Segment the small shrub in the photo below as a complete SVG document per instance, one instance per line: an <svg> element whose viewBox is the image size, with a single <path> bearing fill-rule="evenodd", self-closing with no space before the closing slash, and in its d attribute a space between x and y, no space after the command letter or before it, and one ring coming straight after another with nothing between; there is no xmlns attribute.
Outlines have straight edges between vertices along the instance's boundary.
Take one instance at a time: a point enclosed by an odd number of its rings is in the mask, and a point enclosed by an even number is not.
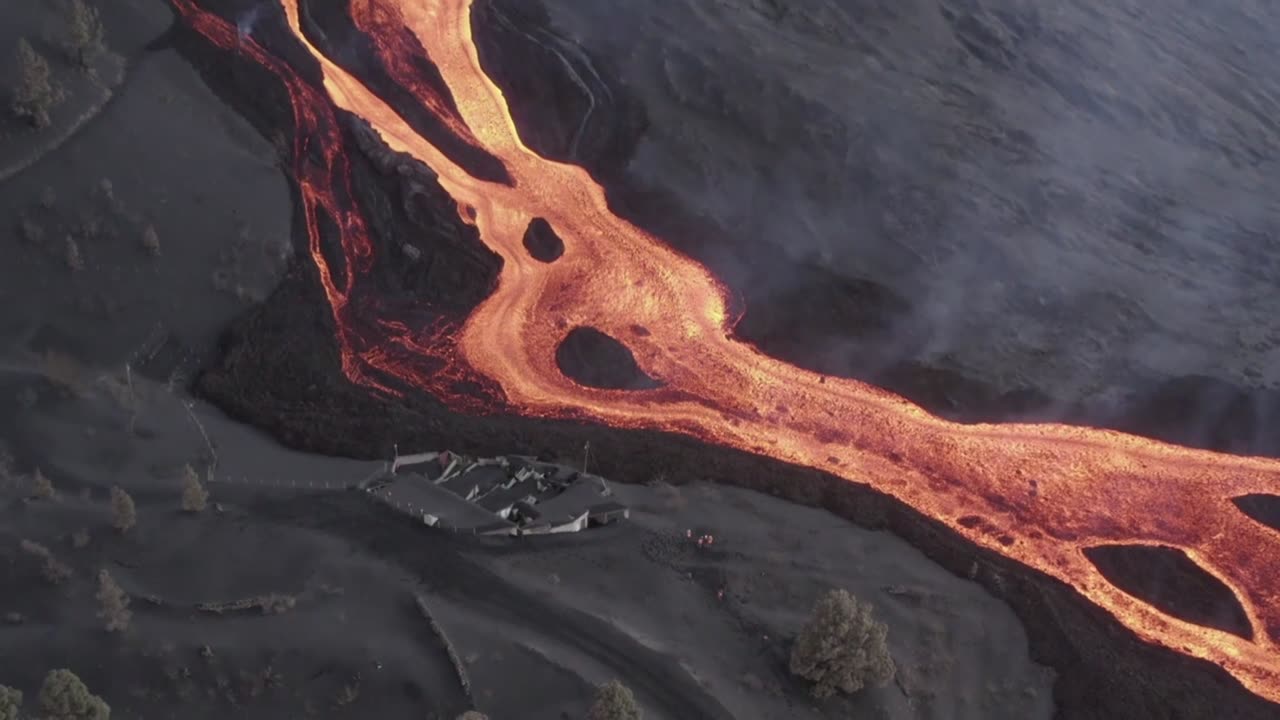
<svg viewBox="0 0 1280 720"><path fill-rule="evenodd" d="M351 682L344 685L337 695L334 702L336 706L341 707L347 706L358 700L360 693L360 688L359 679L358 677Z"/></svg>
<svg viewBox="0 0 1280 720"><path fill-rule="evenodd" d="M144 229L141 236L141 243L144 250L153 257L158 257L161 253L161 248L158 234L153 225L148 224Z"/></svg>
<svg viewBox="0 0 1280 720"><path fill-rule="evenodd" d="M189 464L184 466L182 474L183 478L182 511L196 513L202 512L206 507L209 493L201 483L195 470Z"/></svg>
<svg viewBox="0 0 1280 720"><path fill-rule="evenodd" d="M6 686L0 685L0 720L17 720L23 703L23 693L16 689Z"/></svg>
<svg viewBox="0 0 1280 720"><path fill-rule="evenodd" d="M284 594L274 593L258 598L257 603L261 609L264 615L281 614L285 613L292 609L296 606L296 597Z"/></svg>
<svg viewBox="0 0 1280 720"><path fill-rule="evenodd" d="M110 720L110 708L101 698L90 693L82 681L72 671L65 669L58 669L49 671L44 680L39 695L39 703L42 720Z"/></svg>
<svg viewBox="0 0 1280 720"><path fill-rule="evenodd" d="M65 242L65 262L68 268L73 271L82 271L85 267L83 256L79 246L74 237L67 235Z"/></svg>
<svg viewBox="0 0 1280 720"><path fill-rule="evenodd" d="M18 77L11 97L11 109L16 116L38 129L46 127L51 123L50 112L63 98L63 90L52 81L50 67L47 60L34 49L25 38L18 41L16 50L18 69Z"/></svg>
<svg viewBox="0 0 1280 720"><path fill-rule="evenodd" d="M37 468L33 474L34 483L31 496L38 499L53 499L55 495L55 490L51 481Z"/></svg>
<svg viewBox="0 0 1280 720"><path fill-rule="evenodd" d="M51 555L45 558L41 568L42 577L51 585L60 585L69 580L72 575L72 569L67 565Z"/></svg>
<svg viewBox="0 0 1280 720"><path fill-rule="evenodd" d="M66 50L73 60L83 68L88 68L94 59L103 49L103 27L97 10L82 0L70 0L68 7Z"/></svg>
<svg viewBox="0 0 1280 720"><path fill-rule="evenodd" d="M612 680L598 688L596 697L587 714L587 720L638 720L642 719L642 714L632 692L617 680Z"/></svg>
<svg viewBox="0 0 1280 720"><path fill-rule="evenodd" d="M98 582L99 586L96 597L100 605L99 617L104 620L106 630L110 632L121 632L127 629L131 620L131 612L128 608L130 602L128 597L106 569L101 569L98 574Z"/></svg>
<svg viewBox="0 0 1280 720"><path fill-rule="evenodd" d="M24 215L19 221L18 229L19 237L25 242L32 245L39 245L43 243L44 239L44 230L33 218Z"/></svg>
<svg viewBox="0 0 1280 720"><path fill-rule="evenodd" d="M121 488L117 486L112 486L111 493L112 526L118 531L123 533L133 528L136 523L136 509L133 499Z"/></svg>
<svg viewBox="0 0 1280 720"><path fill-rule="evenodd" d="M72 574L71 568L57 559L47 547L39 543L25 539L20 542L20 548L27 554L42 560L41 573L43 578L51 585L60 585L70 578Z"/></svg>
<svg viewBox="0 0 1280 720"><path fill-rule="evenodd" d="M41 358L39 370L44 377L63 394L74 396L83 396L86 390L85 379L86 371L83 365L74 357L68 354L48 349Z"/></svg>
<svg viewBox="0 0 1280 720"><path fill-rule="evenodd" d="M456 720L489 720L488 716L476 710L469 710L456 717Z"/></svg>
<svg viewBox="0 0 1280 720"><path fill-rule="evenodd" d="M77 549L81 549L89 545L91 538L88 529L82 528L72 534L71 538L72 546Z"/></svg>
<svg viewBox="0 0 1280 720"><path fill-rule="evenodd" d="M837 691L851 694L869 685L882 686L894 677L895 667L886 645L887 625L873 618L871 605L858 601L847 590L830 590L818 600L809 619L792 648L790 667L791 673L813 683L811 691L815 698L825 698Z"/></svg>

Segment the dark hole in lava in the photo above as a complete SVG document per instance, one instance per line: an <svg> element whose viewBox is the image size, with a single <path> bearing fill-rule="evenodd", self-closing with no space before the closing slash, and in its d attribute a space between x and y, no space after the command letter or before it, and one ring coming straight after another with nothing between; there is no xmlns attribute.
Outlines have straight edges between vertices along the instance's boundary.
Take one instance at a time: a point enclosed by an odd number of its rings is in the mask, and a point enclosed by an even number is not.
<svg viewBox="0 0 1280 720"><path fill-rule="evenodd" d="M1233 503L1245 514L1252 519L1280 532L1280 496L1267 494L1250 494L1233 498Z"/></svg>
<svg viewBox="0 0 1280 720"><path fill-rule="evenodd" d="M550 263L562 256L564 251L564 243L547 221L542 218L534 218L530 223L524 235L523 242L525 248L533 258L541 262Z"/></svg>
<svg viewBox="0 0 1280 720"><path fill-rule="evenodd" d="M1084 549L1084 553L1106 579L1122 590L1149 603L1163 612L1186 621L1232 633L1246 639L1252 639L1253 631L1241 605L1227 586L1200 567L1180 549L1160 546L1124 545L1103 545Z"/></svg>
<svg viewBox="0 0 1280 720"><path fill-rule="evenodd" d="M655 388L661 385L641 370L630 350L617 340L596 329L588 327L578 327L570 331L557 349L556 358L559 368L566 376L583 385L596 388L637 390Z"/></svg>

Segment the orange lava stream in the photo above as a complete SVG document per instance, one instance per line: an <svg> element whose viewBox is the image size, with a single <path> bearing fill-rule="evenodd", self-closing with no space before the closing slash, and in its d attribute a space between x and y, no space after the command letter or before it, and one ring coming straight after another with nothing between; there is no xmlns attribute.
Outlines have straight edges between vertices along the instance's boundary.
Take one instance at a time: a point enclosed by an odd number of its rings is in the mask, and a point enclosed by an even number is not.
<svg viewBox="0 0 1280 720"><path fill-rule="evenodd" d="M477 180L417 134L395 111L310 43L300 29L297 0L283 0L290 27L323 69L325 91L333 104L367 120L391 149L415 156L438 174L441 185L461 205L472 206L479 235L504 261L498 288L454 333L409 328L397 321L360 314L377 311L374 301L353 302L353 283L373 251L357 213L345 202L347 177L335 120L317 93L257 46L242 50L279 75L289 90L300 132L324 139L324 168L298 168L316 263L332 307L348 377L373 386L381 373L474 409L508 409L532 416L586 418L622 428L660 429L818 469L892 495L976 543L1067 583L1145 641L1218 664L1255 694L1280 703L1280 534L1240 513L1230 499L1248 493L1280 493L1280 462L1194 450L1104 430L1050 424L955 424L933 416L903 398L858 381L821 376L783 363L732 337L725 290L703 267L608 211L603 191L582 168L543 159L522 144L501 92L480 68L470 24L471 0L357 0L352 7L356 24L366 29L407 27L417 43L400 33L371 36L384 58L426 51L452 93L468 138L503 161L514 182L509 186ZM1109 584L1081 550L1112 542L1179 548L1234 591L1252 627L1252 639L1178 620ZM582 387L559 372L554 353L569 329L590 325L625 342L644 371L664 384L656 390L614 391ZM535 217L546 218L565 243L564 255L550 265L533 260L522 245L524 230ZM320 209L338 219L347 269L339 281L319 248L314 216ZM183 0L173 0L191 24L215 43L231 48L233 29ZM466 398L449 389L450 377L483 377L500 387L502 398ZM446 370L427 371L413 359L428 355L447 360Z"/></svg>

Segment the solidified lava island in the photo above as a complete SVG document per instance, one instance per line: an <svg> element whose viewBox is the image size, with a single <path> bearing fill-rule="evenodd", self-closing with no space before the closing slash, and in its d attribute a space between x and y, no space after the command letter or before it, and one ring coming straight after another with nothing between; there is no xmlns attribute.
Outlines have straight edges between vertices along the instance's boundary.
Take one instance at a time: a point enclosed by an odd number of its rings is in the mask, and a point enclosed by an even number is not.
<svg viewBox="0 0 1280 720"><path fill-rule="evenodd" d="M676 569L750 635L777 635L768 612L858 612L849 595L769 596L773 611L757 608L722 537L693 516L683 534L654 517L691 515L674 478L759 491L901 537L938 565L1004 599L1022 620L1032 659L1056 671L1052 701L1060 717L1266 717L1280 706L1280 458L1268 432L1270 395L1226 384L1209 432L1191 432L1195 407L1180 416L1177 403L1209 384L1188 376L1159 378L1151 392L1104 413L1084 398L1056 398L1053 388L1004 390L915 358L830 369L806 356L806 335L844 302L861 307L832 326L872 346L913 310L885 286L836 276L820 262L771 256L671 198L679 190L638 190L627 169L641 163L647 129L672 120L643 102L610 60L594 58L555 28L555 11L496 0L349 0L345 3L172 0L173 26L138 53L177 50L213 91L274 145L289 184L294 262L264 298L243 310L213 344L189 351L195 394L222 409L213 433L235 434L233 419L262 428L293 451L359 458L333 482L305 478L309 490L380 490L390 510L384 519L346 494L308 496L295 514L286 498L244 500L244 513L311 533L299 545L349 542L417 577L436 577L409 605L444 649L430 662L439 683L462 682L432 708L448 713L484 705L449 637L460 626L465 645L485 612L514 627L562 626L554 641L574 649L554 663L566 686L599 685L593 718L614 691L580 668L583 663L626 663L642 703L663 716L734 717L733 702L661 661L664 655L692 652L661 639L624 662L622 631L600 620L589 592L559 608L545 599L544 566L486 535L554 534L600 524L666 569ZM865 684L896 694L892 712L936 714L922 666L895 652L892 623L868 634L879 658L838 689L855 698ZM98 599L138 597L157 615L214 614L297 603L185 597L182 590L146 591L146 560L119 561L125 585L99 573ZM452 522L427 494L395 495L402 459L407 476L453 492L484 512L430 561L412 559L413 517L438 531ZM183 511L209 486L254 488L265 459L236 476L189 399L167 410L199 430L205 472L184 468ZM610 494L605 479L649 485L617 491L632 507L595 497L579 515L549 515L555 503L526 492ZM761 299L754 262L813 279L811 298L798 289ZM120 392L134 393L134 374L161 354L158 340L128 357ZM363 671L344 670L332 708L355 707ZM928 594L894 582L878 590L906 607L929 607ZM58 552L23 538L22 551L56 570ZM133 398L127 427L165 424ZM298 579L304 599L335 594L314 578ZM517 538L554 556L568 541ZM45 379L65 349L39 350ZM791 545L791 561L833 545ZM745 670L734 686L773 687ZM164 379L179 399L183 378L170 367ZM697 502L716 505L716 485L705 484ZM790 674L814 678L792 650ZM123 490L112 487L113 511L119 528ZM81 251L68 234L68 266ZM791 11L776 7L779 33ZM791 647L814 641L805 627ZM58 334L33 334L60 349ZM78 390L59 402L87 402Z"/></svg>

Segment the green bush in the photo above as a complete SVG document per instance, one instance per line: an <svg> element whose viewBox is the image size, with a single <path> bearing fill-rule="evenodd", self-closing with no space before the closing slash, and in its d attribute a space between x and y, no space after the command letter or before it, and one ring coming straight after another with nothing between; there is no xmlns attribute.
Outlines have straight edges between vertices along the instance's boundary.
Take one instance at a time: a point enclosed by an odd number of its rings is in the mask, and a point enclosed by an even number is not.
<svg viewBox="0 0 1280 720"><path fill-rule="evenodd" d="M82 681L69 669L56 669L49 672L45 678L39 694L39 702L42 720L110 720L110 707L100 698L90 693Z"/></svg>
<svg viewBox="0 0 1280 720"><path fill-rule="evenodd" d="M587 720L640 720L643 715L631 691L617 680L612 680L598 688L595 699L587 714Z"/></svg>
<svg viewBox="0 0 1280 720"><path fill-rule="evenodd" d="M23 700L23 693L16 689L9 687L0 685L0 720L17 720L20 712Z"/></svg>
<svg viewBox="0 0 1280 720"><path fill-rule="evenodd" d="M790 661L790 672L812 682L812 694L818 698L825 698L838 691L852 694L868 685L881 686L893 679L895 667L887 647L887 626L873 618L871 606L858 600L845 590L830 590L819 599L808 621L793 646Z"/></svg>

